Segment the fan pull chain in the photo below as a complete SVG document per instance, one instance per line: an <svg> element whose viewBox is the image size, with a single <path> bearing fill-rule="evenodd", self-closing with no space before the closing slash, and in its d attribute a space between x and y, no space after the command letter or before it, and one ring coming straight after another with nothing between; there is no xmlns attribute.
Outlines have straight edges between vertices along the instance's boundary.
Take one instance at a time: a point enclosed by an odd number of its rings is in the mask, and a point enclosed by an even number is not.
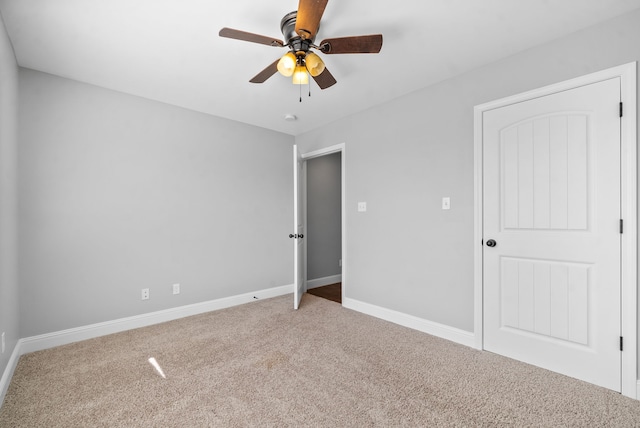
<svg viewBox="0 0 640 428"><path fill-rule="evenodd" d="M299 86L299 98L300 96L299 100L300 104L302 102L301 91L301 87L302 85L301 84L297 86Z"/></svg>

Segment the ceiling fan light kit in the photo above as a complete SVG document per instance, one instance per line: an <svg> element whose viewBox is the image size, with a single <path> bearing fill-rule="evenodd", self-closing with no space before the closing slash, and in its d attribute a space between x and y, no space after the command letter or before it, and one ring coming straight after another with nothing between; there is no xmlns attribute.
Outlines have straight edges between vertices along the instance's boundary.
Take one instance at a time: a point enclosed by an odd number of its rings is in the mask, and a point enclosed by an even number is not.
<svg viewBox="0 0 640 428"><path fill-rule="evenodd" d="M309 52L306 54L305 61L306 67L309 72L310 76L316 77L320 75L326 68L324 63L318 55L313 52Z"/></svg>
<svg viewBox="0 0 640 428"><path fill-rule="evenodd" d="M309 83L309 76L308 76L306 68L302 65L298 65L295 69L292 80L293 84L300 85L305 85Z"/></svg>
<svg viewBox="0 0 640 428"><path fill-rule="evenodd" d="M296 69L297 63L297 58L293 52L288 52L283 56L282 56L278 62L277 67L278 72L282 75L286 77L291 77Z"/></svg>
<svg viewBox="0 0 640 428"><path fill-rule="evenodd" d="M292 77L293 84L301 85L308 84L310 75L322 90L334 85L337 81L326 67L322 59L312 49L327 54L377 53L381 50L383 38L381 34L324 39L318 46L314 42L328 0L299 0L298 10L287 14L282 18L280 26L285 42L277 39L224 27L218 34L223 37L267 45L275 47L288 47L290 51L249 80L253 83L262 83L277 72L286 77Z"/></svg>

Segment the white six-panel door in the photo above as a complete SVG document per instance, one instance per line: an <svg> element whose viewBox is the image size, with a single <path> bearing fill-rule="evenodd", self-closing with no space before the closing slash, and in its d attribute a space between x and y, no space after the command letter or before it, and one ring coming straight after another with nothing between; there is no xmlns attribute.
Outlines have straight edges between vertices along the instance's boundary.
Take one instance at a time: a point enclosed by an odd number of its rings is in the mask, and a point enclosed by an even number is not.
<svg viewBox="0 0 640 428"><path fill-rule="evenodd" d="M485 349L615 390L621 391L621 356L619 343L621 334L621 187L620 116L620 78L612 79L483 112L483 322ZM495 246L486 246L489 240L495 241Z"/></svg>

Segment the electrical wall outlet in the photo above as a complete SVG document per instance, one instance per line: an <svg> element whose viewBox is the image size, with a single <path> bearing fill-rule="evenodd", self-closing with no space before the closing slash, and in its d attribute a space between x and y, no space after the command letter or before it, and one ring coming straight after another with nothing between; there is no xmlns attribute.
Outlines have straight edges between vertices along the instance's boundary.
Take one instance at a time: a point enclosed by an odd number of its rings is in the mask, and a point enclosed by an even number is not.
<svg viewBox="0 0 640 428"><path fill-rule="evenodd" d="M342 261L343 260L339 259L339 267L342 267Z"/></svg>
<svg viewBox="0 0 640 428"><path fill-rule="evenodd" d="M1 337L1 353L4 353L5 351L5 332L2 332Z"/></svg>
<svg viewBox="0 0 640 428"><path fill-rule="evenodd" d="M367 203L365 202L358 202L358 212L366 212L367 210Z"/></svg>
<svg viewBox="0 0 640 428"><path fill-rule="evenodd" d="M180 294L180 285L178 282L177 284L173 284L173 294L176 295L176 294Z"/></svg>
<svg viewBox="0 0 640 428"><path fill-rule="evenodd" d="M149 292L149 288L145 288L141 290L141 299L144 300L148 300L149 298L150 293Z"/></svg>

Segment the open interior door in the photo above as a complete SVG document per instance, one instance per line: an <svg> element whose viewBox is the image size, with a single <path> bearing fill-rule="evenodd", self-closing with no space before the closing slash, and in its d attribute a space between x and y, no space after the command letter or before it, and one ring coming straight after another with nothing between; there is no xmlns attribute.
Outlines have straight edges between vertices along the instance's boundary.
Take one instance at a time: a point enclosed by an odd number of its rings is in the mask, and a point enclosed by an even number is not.
<svg viewBox="0 0 640 428"><path fill-rule="evenodd" d="M294 233L289 236L293 238L294 258L294 309L298 310L302 296L305 291L304 260L303 255L303 244L304 232L302 199L302 183L301 179L302 175L303 161L296 145L293 146L294 194Z"/></svg>

